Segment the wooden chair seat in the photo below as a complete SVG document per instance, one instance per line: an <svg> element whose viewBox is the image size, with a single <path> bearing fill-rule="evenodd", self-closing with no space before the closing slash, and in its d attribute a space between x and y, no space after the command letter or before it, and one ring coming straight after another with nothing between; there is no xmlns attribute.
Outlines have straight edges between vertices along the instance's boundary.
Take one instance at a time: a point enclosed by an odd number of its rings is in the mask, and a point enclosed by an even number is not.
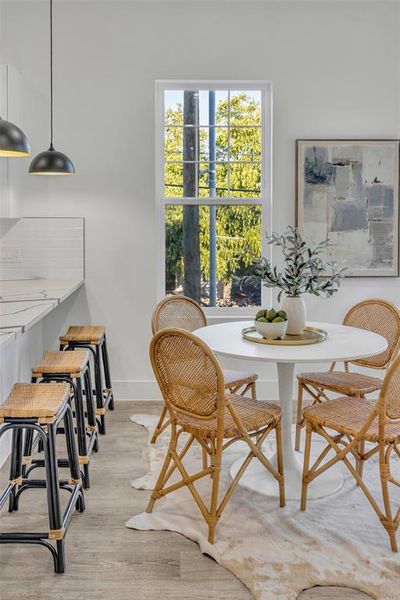
<svg viewBox="0 0 400 600"><path fill-rule="evenodd" d="M41 423L51 423L70 396L70 386L66 383L39 384L21 383L17 383L13 387L5 402L0 407L0 423L3 423L5 419L19 418L34 419Z"/></svg>
<svg viewBox="0 0 400 600"><path fill-rule="evenodd" d="M299 383L304 384L308 384L318 388L325 389L341 394L355 396L362 396L381 389L383 379L354 372L338 371L329 371L327 372L317 372L303 373L298 376Z"/></svg>
<svg viewBox="0 0 400 600"><path fill-rule="evenodd" d="M251 372L245 372L234 370L223 369L223 374L225 383L225 387L229 389L236 387L241 387L245 385L250 384L256 381L259 375Z"/></svg>
<svg viewBox="0 0 400 600"><path fill-rule="evenodd" d="M271 424L275 424L279 422L282 414L280 407L274 404L262 401L258 401L238 395L232 394L227 397L237 415L240 419L242 424L248 432L259 430ZM213 439L217 438L217 419L207 420L199 419L181 413L177 415L177 422L184 430L196 436ZM227 408L225 408L223 438L235 438L241 435L241 431Z"/></svg>
<svg viewBox="0 0 400 600"><path fill-rule="evenodd" d="M305 419L315 426L322 426L339 432L345 435L354 436L359 432L371 413L375 402L362 398L351 396L345 396L336 398L317 404L305 408L303 412ZM400 436L400 422L398 423L388 423L385 429L385 442L390 443L399 440ZM368 430L362 437L365 441L374 442L378 442L379 438L379 423L376 419L370 426Z"/></svg>
<svg viewBox="0 0 400 600"><path fill-rule="evenodd" d="M95 345L99 344L103 341L105 334L105 326L70 326L65 334L59 337L61 344L66 344L72 342L79 342L83 343L85 342L91 345Z"/></svg>
<svg viewBox="0 0 400 600"><path fill-rule="evenodd" d="M40 363L32 368L32 375L35 377L39 377L45 374L68 374L72 376L81 374L83 372L89 361L89 350L78 350L76 351L47 351L44 355Z"/></svg>

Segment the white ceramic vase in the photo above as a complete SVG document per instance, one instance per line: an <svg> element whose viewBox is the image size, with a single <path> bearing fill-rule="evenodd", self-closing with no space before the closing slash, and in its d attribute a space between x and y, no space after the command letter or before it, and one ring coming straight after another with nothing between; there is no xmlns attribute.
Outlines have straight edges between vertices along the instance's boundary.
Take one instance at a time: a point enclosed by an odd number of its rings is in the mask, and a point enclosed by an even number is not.
<svg viewBox="0 0 400 600"><path fill-rule="evenodd" d="M283 303L282 309L287 313L288 325L286 333L290 335L296 335L301 334L306 324L306 308L305 303L302 297L286 297Z"/></svg>

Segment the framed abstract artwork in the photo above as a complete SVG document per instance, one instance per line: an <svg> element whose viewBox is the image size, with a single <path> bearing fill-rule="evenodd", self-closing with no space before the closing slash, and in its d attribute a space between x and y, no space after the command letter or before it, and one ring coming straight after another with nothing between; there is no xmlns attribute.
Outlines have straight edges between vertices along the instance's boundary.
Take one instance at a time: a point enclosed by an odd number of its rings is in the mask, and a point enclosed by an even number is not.
<svg viewBox="0 0 400 600"><path fill-rule="evenodd" d="M296 140L296 224L308 242L318 242L328 236L331 243L329 251L332 260L344 263L348 270L345 276L399 276L399 140L310 140Z"/></svg>

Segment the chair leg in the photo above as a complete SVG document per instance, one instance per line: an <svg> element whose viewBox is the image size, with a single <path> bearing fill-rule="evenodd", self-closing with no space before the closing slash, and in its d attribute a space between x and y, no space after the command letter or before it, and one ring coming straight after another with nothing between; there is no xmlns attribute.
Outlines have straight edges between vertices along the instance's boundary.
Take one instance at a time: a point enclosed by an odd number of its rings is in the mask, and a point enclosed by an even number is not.
<svg viewBox="0 0 400 600"><path fill-rule="evenodd" d="M212 491L210 507L210 512L206 519L208 522L208 542L213 544L215 540L215 529L219 518L217 514L219 487L221 467L221 460L222 448L217 448L211 457L212 479Z"/></svg>
<svg viewBox="0 0 400 600"><path fill-rule="evenodd" d="M27 463L31 457L32 453L34 434L34 430L29 428L25 432L24 444L23 451L23 458L26 459L22 466L22 476L25 477L27 468L28 467Z"/></svg>
<svg viewBox="0 0 400 600"><path fill-rule="evenodd" d="M202 467L203 469L207 469L208 465L208 454L206 449L203 445L202 447Z"/></svg>
<svg viewBox="0 0 400 600"><path fill-rule="evenodd" d="M40 455L42 453L44 449L43 445L43 441L41 437L39 437L37 447L37 451ZM37 383L38 379L37 377L31 377L31 383Z"/></svg>
<svg viewBox="0 0 400 600"><path fill-rule="evenodd" d="M159 419L156 427L154 431L153 435L151 439L151 444L154 444L156 441L161 432L162 427L167 414L167 409L166 405L164 405Z"/></svg>
<svg viewBox="0 0 400 600"><path fill-rule="evenodd" d="M297 414L296 421L295 447L295 451L300 451L301 431L303 424L302 419L303 399L303 395L304 389L301 383L299 383L298 386Z"/></svg>
<svg viewBox="0 0 400 600"><path fill-rule="evenodd" d="M356 469L361 479L363 477L364 463L364 462L363 458L358 458L357 459L356 463L357 461ZM365 452L365 440L361 440L359 444L359 446L358 451L361 457L363 457L363 456ZM358 481L357 484L358 486Z"/></svg>
<svg viewBox="0 0 400 600"><path fill-rule="evenodd" d="M253 400L257 400L256 387L256 382L253 382L251 385L251 395Z"/></svg>
<svg viewBox="0 0 400 600"><path fill-rule="evenodd" d="M151 513L153 509L154 505L156 501L160 496L159 494L163 487L165 482L165 477L172 459L172 453L176 451L177 442L176 427L175 425L172 425L171 437L169 447L161 470L152 494L148 503L146 510L147 513Z"/></svg>
<svg viewBox="0 0 400 600"><path fill-rule="evenodd" d="M74 485L81 481L81 476L75 438L74 427L71 407L69 406L65 414L64 419L65 436L68 460L71 479L71 484ZM83 492L81 486L81 492L76 507L79 512L84 512L85 506Z"/></svg>
<svg viewBox="0 0 400 600"><path fill-rule="evenodd" d="M49 537L56 540L56 552L57 556L55 570L58 573L63 573L65 569L64 542L64 533L62 530L62 521L60 501L58 469L56 451L56 433L54 424L48 424L47 429L47 439L45 447L45 456L46 476L47 486L46 484L48 507L50 532Z"/></svg>
<svg viewBox="0 0 400 600"><path fill-rule="evenodd" d="M388 534L392 551L397 553L398 549L396 538L396 532L398 525L396 526L393 520L392 514L391 503L388 484L390 476L390 464L389 462L390 458L385 457L385 448L382 443L379 450L379 461L381 485L384 507L384 513L385 511L384 519L381 520Z"/></svg>
<svg viewBox="0 0 400 600"><path fill-rule="evenodd" d="M12 431L11 455L10 470L10 481L17 481L22 475L22 446L23 430L16 426ZM19 486L15 483L9 497L9 511L10 513L18 509L18 505L16 499L16 493Z"/></svg>
<svg viewBox="0 0 400 600"><path fill-rule="evenodd" d="M281 422L279 422L276 427L275 431L276 431L277 460L277 466L279 474L282 475L282 479L279 482L280 508L285 506L285 493L284 470L283 460L282 437L282 433Z"/></svg>
<svg viewBox="0 0 400 600"><path fill-rule="evenodd" d="M97 423L96 419L95 410L95 406L92 391L92 383L91 378L90 365L88 364L84 374L84 385L86 405L88 427L90 443L92 443L92 439L94 438L93 443L93 451L98 452L99 447Z"/></svg>
<svg viewBox="0 0 400 600"><path fill-rule="evenodd" d="M105 419L103 399L102 380L101 369L101 351L98 345L95 347L94 366L95 387L96 403L97 409L101 411L100 418L100 425L99 429L100 433L104 435L106 432Z"/></svg>
<svg viewBox="0 0 400 600"><path fill-rule="evenodd" d="M108 355L106 338L105 337L103 343L101 347L103 364L105 383L106 389L112 390L112 384L111 380ZM113 392L111 392L110 400L108 406L109 410L113 411L115 407L114 404L114 399Z"/></svg>
<svg viewBox="0 0 400 600"><path fill-rule="evenodd" d="M83 465L84 477L84 489L90 489L89 460L87 450L87 446L86 427L83 402L82 385L81 377L77 377L76 380L75 406L76 422L78 445L78 450L80 463Z"/></svg>
<svg viewBox="0 0 400 600"><path fill-rule="evenodd" d="M312 433L312 425L309 423L307 423L306 432L305 451L304 456L303 473L302 486L301 503L300 510L305 512L306 508L307 498L308 484L307 477L309 472L310 458L311 445Z"/></svg>

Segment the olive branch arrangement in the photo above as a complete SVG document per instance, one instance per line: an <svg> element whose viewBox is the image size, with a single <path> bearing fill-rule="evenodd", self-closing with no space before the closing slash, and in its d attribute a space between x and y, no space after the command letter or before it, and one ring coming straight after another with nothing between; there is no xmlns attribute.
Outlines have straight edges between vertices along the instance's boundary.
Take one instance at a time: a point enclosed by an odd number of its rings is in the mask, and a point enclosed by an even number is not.
<svg viewBox="0 0 400 600"><path fill-rule="evenodd" d="M277 266L272 266L271 261L263 256L254 262L254 273L262 280L264 285L270 288L275 287L279 288L278 301L280 301L283 293L290 298L298 297L306 293L326 298L333 296L339 289L346 267L342 266L335 262L324 262L320 256L330 247L329 237L322 241L314 247L309 246L303 239L297 228L290 226L281 234L273 233L267 237L267 243L280 248L284 259L284 268L279 272Z"/></svg>

